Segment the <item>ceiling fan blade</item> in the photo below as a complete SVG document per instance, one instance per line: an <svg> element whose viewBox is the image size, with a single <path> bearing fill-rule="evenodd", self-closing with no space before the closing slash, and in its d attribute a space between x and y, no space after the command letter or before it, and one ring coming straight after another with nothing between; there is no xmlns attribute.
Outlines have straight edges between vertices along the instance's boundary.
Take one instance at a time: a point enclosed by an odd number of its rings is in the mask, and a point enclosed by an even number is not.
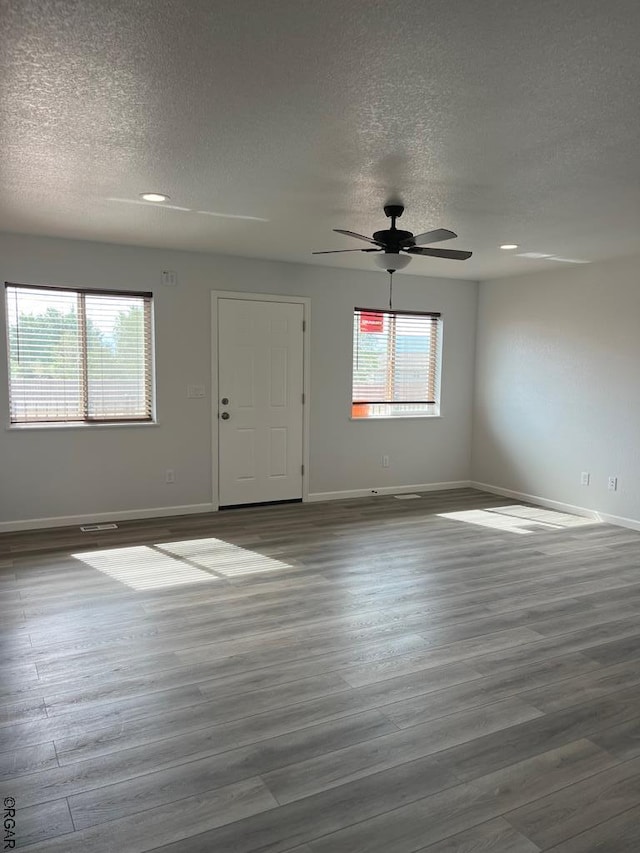
<svg viewBox="0 0 640 853"><path fill-rule="evenodd" d="M341 253L346 252L375 252L379 250L376 247L371 249L358 249L336 250L315 251L311 253L313 254Z"/></svg>
<svg viewBox="0 0 640 853"><path fill-rule="evenodd" d="M411 254L422 255L441 258L460 260L466 260L472 256L472 252L468 251L431 248L414 247L413 246L404 250Z"/></svg>
<svg viewBox="0 0 640 853"><path fill-rule="evenodd" d="M457 234L450 230L446 229L437 229L430 231L407 238L400 243L401 246L410 246L435 243L441 241L456 238Z"/></svg>
<svg viewBox="0 0 640 853"><path fill-rule="evenodd" d="M334 229L333 228L334 232L353 237L367 242L377 246L383 246L383 244L371 238L359 234L355 232L350 231L341 229Z"/></svg>

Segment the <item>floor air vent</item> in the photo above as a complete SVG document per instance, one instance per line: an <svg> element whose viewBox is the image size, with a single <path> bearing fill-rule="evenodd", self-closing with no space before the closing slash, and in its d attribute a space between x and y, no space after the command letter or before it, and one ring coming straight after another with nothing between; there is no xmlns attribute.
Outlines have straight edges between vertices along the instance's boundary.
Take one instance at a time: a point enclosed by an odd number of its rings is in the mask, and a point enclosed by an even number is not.
<svg viewBox="0 0 640 853"><path fill-rule="evenodd" d="M110 523L106 524L101 524L85 525L80 527L81 532L95 532L100 531L113 530L118 529L118 525L114 523Z"/></svg>

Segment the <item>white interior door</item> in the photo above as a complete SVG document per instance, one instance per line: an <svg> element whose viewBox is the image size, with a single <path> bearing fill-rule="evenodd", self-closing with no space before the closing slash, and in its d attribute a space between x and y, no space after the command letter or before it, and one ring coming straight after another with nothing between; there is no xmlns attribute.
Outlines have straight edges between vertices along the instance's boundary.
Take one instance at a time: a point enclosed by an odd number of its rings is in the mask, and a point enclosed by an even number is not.
<svg viewBox="0 0 640 853"><path fill-rule="evenodd" d="M219 501L220 506L296 499L302 498L303 430L303 329L304 306L298 303L219 298L218 303L218 439Z"/></svg>

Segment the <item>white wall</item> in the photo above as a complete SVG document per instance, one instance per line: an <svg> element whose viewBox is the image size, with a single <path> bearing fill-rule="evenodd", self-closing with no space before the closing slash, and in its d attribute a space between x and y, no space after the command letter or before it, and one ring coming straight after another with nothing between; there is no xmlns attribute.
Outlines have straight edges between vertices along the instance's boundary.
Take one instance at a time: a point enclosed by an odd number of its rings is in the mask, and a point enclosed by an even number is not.
<svg viewBox="0 0 640 853"><path fill-rule="evenodd" d="M610 262L552 269L545 273L508 278L481 283L479 292L472 477L477 482L640 522L640 258L629 258ZM607 491L608 475L619 477L618 492ZM591 472L591 484L587 487L579 485L581 471Z"/></svg>
<svg viewBox="0 0 640 853"><path fill-rule="evenodd" d="M6 349L0 345L0 524L77 516L88 520L102 513L157 511L169 507L207 508L212 502L211 400L186 398L187 384L204 384L209 390L211 378L210 292L215 289L300 295L311 297L310 492L318 494L370 488L459 481L469 479L477 285L471 282L396 275L393 307L442 311L444 324L442 418L378 422L349 421L352 307L385 307L388 296L387 275L209 255L0 234L0 280L23 284L46 284L154 291L155 301L158 426L143 426L25 429L9 429ZM175 289L159 285L162 269L177 270L179 284ZM176 484L164 484L164 469L175 468ZM390 469L381 469L382 454L390 455Z"/></svg>

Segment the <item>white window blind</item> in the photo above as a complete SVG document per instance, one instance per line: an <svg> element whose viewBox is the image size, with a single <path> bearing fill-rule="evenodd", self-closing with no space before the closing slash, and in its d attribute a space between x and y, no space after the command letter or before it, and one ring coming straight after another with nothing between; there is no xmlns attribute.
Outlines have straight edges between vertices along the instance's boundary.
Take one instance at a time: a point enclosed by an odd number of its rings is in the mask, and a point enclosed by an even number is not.
<svg viewBox="0 0 640 853"><path fill-rule="evenodd" d="M354 313L353 338L353 374L352 417L394 417L438 414L440 342L441 314L355 308Z"/></svg>
<svg viewBox="0 0 640 853"><path fill-rule="evenodd" d="M6 312L8 329L10 418L14 424L47 423L151 421L153 415L152 340L152 295L147 293L108 292L6 284Z"/></svg>

